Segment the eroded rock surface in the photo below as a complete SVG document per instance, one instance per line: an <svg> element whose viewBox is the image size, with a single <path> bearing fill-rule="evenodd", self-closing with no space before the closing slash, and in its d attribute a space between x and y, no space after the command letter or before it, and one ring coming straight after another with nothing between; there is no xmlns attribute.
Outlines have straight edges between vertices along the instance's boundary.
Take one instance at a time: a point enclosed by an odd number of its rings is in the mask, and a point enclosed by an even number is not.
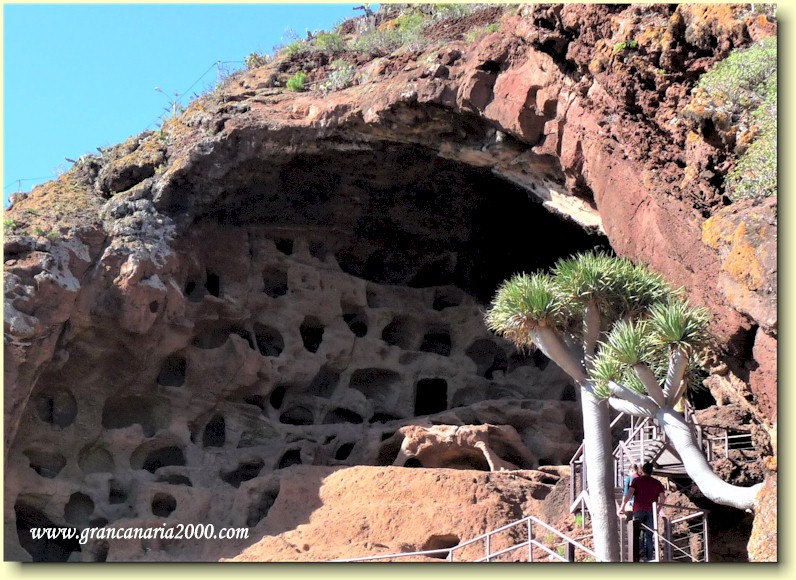
<svg viewBox="0 0 796 580"><path fill-rule="evenodd" d="M98 155L85 158L64 177L36 189L8 211L17 224L5 244L5 337L6 557L12 559L183 559L228 556L190 543L129 547L34 544L24 537L31 526L156 525L188 520L258 528L278 502L283 479L292 466L390 465L414 459L478 469L564 465L580 442L577 394L566 375L539 353L519 353L484 330L482 312L500 282L518 271L542 270L574 252L603 247L647 264L713 311L719 346L732 371L717 380L740 392L751 375L754 393L740 395L764 424L776 415L776 318L770 320L775 293L744 295L739 303L722 283L737 237L726 228L703 244L704 219L721 211L720 179L729 169L729 152L679 114L699 73L767 29L739 17L741 7L528 6L502 13L499 31L465 42L466 21L438 30L440 44L390 55L342 55L357 64L353 87L329 93L288 93L274 86L311 63L313 79L322 79L328 62L316 54L298 55L245 73L213 95L198 99L158 133L145 133ZM423 436L460 427L459 454L444 458L437 443L422 451ZM638 38L638 51L614 50L618 43ZM770 254L761 258L766 281L772 273Z"/></svg>
<svg viewBox="0 0 796 580"><path fill-rule="evenodd" d="M546 468L542 471L515 471L484 474L470 471L356 467L332 469L297 467L286 474L282 484L286 492L278 498L258 530L264 532L262 540L243 551L234 561L314 561L447 548L528 515L543 516L543 502L568 473L568 468ZM493 538L495 551L519 541L524 531L519 528ZM457 558L474 560L483 554L484 547L481 543L456 554ZM308 496L313 503L312 517L308 517L306 505ZM418 497L435 497L435 502L418 502ZM330 522L334 522L336 533L332 536L328 532ZM302 492L288 491L297 488Z"/></svg>
<svg viewBox="0 0 796 580"><path fill-rule="evenodd" d="M401 452L399 426L422 420L455 425L464 432L480 430L469 424L497 423L501 434L486 438L490 460L475 461L468 446L448 455L446 465L469 469L534 468L542 464L565 464L576 448L581 427L575 389L563 372L539 354L520 354L484 329L481 305L456 285L412 287L371 263L368 277L396 283L379 284L345 272L336 258L351 244L350 238L312 229L224 226L209 223L174 241L164 267L146 277L139 262L127 258L112 283L119 297L86 285L76 300L84 310L73 316L60 338L60 355L42 369L32 396L18 417L20 434L10 448L6 484L18 527L24 530L43 518L55 525L83 527L104 522L116 525L157 525L190 519L230 525L243 513L258 514L265 493L276 485L270 473L294 465L392 465ZM79 495L86 517L71 521L66 506ZM188 548L178 543L168 547L168 558L189 558ZM78 556L85 560L103 553L89 550ZM256 514L246 520L254 527Z"/></svg>

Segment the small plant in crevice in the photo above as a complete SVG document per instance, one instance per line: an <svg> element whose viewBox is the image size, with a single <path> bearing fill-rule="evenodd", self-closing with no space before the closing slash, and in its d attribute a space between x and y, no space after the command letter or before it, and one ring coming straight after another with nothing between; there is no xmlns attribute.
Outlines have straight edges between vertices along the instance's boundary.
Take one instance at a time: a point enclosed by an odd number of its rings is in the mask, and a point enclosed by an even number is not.
<svg viewBox="0 0 796 580"><path fill-rule="evenodd" d="M17 229L18 225L13 218L5 218L3 221L3 225L5 230L12 230Z"/></svg>
<svg viewBox="0 0 796 580"><path fill-rule="evenodd" d="M616 53L625 50L636 50L640 47L638 41L634 40L629 40L627 41L623 41L618 43L613 46L613 52Z"/></svg>
<svg viewBox="0 0 796 580"><path fill-rule="evenodd" d="M299 71L292 77L287 81L286 86L288 90L295 92L304 91L307 78L307 74L302 71Z"/></svg>

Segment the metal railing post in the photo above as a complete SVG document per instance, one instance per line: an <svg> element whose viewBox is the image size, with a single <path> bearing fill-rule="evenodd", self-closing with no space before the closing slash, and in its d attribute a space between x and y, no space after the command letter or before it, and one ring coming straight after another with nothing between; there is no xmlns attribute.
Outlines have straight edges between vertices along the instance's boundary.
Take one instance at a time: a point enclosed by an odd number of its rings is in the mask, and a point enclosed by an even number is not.
<svg viewBox="0 0 796 580"><path fill-rule="evenodd" d="M533 546L532 542L533 538L532 522L529 518L527 523L528 539L529 562L534 562L533 555Z"/></svg>
<svg viewBox="0 0 796 580"><path fill-rule="evenodd" d="M491 552L490 539L491 535L487 535L485 539L486 555L485 553L486 561L486 562L490 562L490 556Z"/></svg>
<svg viewBox="0 0 796 580"><path fill-rule="evenodd" d="M659 562L661 561L660 554L660 544L658 534L658 520L659 514L658 503L654 501L653 506L653 533L655 552L655 561Z"/></svg>
<svg viewBox="0 0 796 580"><path fill-rule="evenodd" d="M708 514L704 512L703 517L703 535L704 557L704 562L709 562L709 554L708 531Z"/></svg>
<svg viewBox="0 0 796 580"><path fill-rule="evenodd" d="M627 526L629 538L628 539L628 547L630 552L628 562L638 562L638 555L640 546L639 537L640 524L638 520L631 518L628 522Z"/></svg>
<svg viewBox="0 0 796 580"><path fill-rule="evenodd" d="M672 531L670 519L666 516L662 516L663 523L664 527L664 537L666 541L665 548L665 561L672 561L672 551L671 547L672 543Z"/></svg>

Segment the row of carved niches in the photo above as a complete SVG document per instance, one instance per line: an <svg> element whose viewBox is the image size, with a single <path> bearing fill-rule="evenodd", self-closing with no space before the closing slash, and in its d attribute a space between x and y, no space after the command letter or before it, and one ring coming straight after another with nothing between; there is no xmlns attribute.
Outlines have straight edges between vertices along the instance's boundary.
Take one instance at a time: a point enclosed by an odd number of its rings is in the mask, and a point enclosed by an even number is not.
<svg viewBox="0 0 796 580"><path fill-rule="evenodd" d="M81 527L129 522L213 521L216 526L257 526L277 497L279 470L298 464L331 465L393 465L402 444L397 430L405 425L507 425L519 435L504 460L523 468L566 463L577 445L580 425L575 389L566 375L539 352L520 352L484 329L484 305L454 285L420 287L376 282L346 272L335 257L349 241L333 232L278 231L255 227L215 229L209 225L178 245L181 266L160 281L176 291L170 291L150 331L140 338L97 322L96 327L73 329L58 362L45 369L26 409L20 433L9 454L13 480L5 489L13 495L19 541L35 559L111 560L113 546L96 542L83 546L34 543L26 530L41 525ZM490 469L464 446L459 458L446 456L444 466Z"/></svg>

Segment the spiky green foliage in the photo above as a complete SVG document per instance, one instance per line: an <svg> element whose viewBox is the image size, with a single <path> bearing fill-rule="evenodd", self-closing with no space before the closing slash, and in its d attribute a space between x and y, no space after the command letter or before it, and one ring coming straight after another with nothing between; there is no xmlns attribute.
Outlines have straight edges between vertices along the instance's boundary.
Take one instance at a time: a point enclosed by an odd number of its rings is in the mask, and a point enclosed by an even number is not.
<svg viewBox="0 0 796 580"><path fill-rule="evenodd" d="M643 312L653 304L666 299L679 291L671 288L661 276L649 270L646 266L632 263L629 259L617 259L612 269L611 304L614 310L614 314L617 318L627 316L631 317L636 316Z"/></svg>
<svg viewBox="0 0 796 580"><path fill-rule="evenodd" d="M598 351L589 378L596 382L598 395L607 398L610 394L608 384L611 380L643 394L647 392L632 367L638 363L642 363L649 367L660 384L665 381L670 355L675 347L691 354L704 344L708 338L707 325L710 317L705 309L691 306L686 300L672 300L652 305L646 318L631 322L620 321L615 324ZM691 387L695 385L700 369L691 356L685 378Z"/></svg>
<svg viewBox="0 0 796 580"><path fill-rule="evenodd" d="M599 354L594 360L591 369L590 378L596 385L595 392L598 397L604 398L608 398L610 395L609 383L620 381L624 371L622 365L609 357Z"/></svg>
<svg viewBox="0 0 796 580"><path fill-rule="evenodd" d="M565 300L570 304L573 314L581 312L582 307L589 302L596 303L600 308L605 319L610 321L627 316L633 316L674 293L663 278L642 265L637 265L625 258L618 258L603 252L588 252L557 262L553 272L556 282Z"/></svg>
<svg viewBox="0 0 796 580"><path fill-rule="evenodd" d="M593 300L603 300L611 289L612 273L615 263L609 255L603 252L590 252L580 254L572 258L559 260L554 267L553 272L558 287L567 298L578 303L583 303Z"/></svg>
<svg viewBox="0 0 796 580"><path fill-rule="evenodd" d="M600 309L604 338L598 345L596 356L589 358L589 378L595 383L598 395L606 398L611 394L607 384L613 381L642 394L647 392L632 366L642 363L650 368L661 384L665 379L672 350L678 348L690 354L705 344L709 317L707 310L691 306L682 296L682 289L672 290L663 278L642 265L601 252L587 252L557 262L550 274L518 274L501 285L486 315L486 323L489 329L523 347L532 345L531 332L542 325L555 329L561 336L582 337L585 304L596 304ZM687 375L692 379L699 368L691 363Z"/></svg>
<svg viewBox="0 0 796 580"><path fill-rule="evenodd" d="M704 344L707 339L707 328L709 317L707 309L692 306L686 301L675 300L668 303L660 303L653 305L650 309L650 316L648 325L650 339L660 346L680 349L690 352Z"/></svg>
<svg viewBox="0 0 796 580"><path fill-rule="evenodd" d="M606 348L611 349L612 359L620 365L631 366L643 361L649 349L649 340L645 321L619 321L614 326L608 337Z"/></svg>
<svg viewBox="0 0 796 580"><path fill-rule="evenodd" d="M515 276L501 285L485 318L488 328L520 346L529 346L533 343L528 333L539 325L554 326L559 325L564 311L561 297L551 279L548 275L538 273L530 275L523 273Z"/></svg>

